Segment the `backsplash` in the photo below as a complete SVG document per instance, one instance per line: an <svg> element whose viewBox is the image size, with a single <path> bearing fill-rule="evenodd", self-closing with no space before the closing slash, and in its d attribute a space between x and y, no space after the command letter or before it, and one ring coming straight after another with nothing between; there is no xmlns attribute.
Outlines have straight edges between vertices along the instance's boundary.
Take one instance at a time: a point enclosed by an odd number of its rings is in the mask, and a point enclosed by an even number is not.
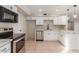
<svg viewBox="0 0 79 59"><path fill-rule="evenodd" d="M9 28L10 27L11 29L12 25L11 23L1 23L0 21L0 27L8 27Z"/></svg>
<svg viewBox="0 0 79 59"><path fill-rule="evenodd" d="M53 25L53 30L66 30L65 27L66 29L65 25Z"/></svg>
<svg viewBox="0 0 79 59"><path fill-rule="evenodd" d="M53 24L53 20L49 21L51 20L45 20L44 25L44 30L48 30L49 27L49 30L66 30L66 26L64 25L55 25ZM48 27L48 25L49 25L49 26Z"/></svg>

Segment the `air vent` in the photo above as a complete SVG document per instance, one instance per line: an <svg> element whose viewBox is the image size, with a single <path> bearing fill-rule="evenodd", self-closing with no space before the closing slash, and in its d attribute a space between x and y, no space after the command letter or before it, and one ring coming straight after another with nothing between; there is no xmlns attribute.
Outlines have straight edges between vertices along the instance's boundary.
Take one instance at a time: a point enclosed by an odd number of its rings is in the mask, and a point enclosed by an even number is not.
<svg viewBox="0 0 79 59"><path fill-rule="evenodd" d="M46 16L48 14L46 13L42 14Z"/></svg>

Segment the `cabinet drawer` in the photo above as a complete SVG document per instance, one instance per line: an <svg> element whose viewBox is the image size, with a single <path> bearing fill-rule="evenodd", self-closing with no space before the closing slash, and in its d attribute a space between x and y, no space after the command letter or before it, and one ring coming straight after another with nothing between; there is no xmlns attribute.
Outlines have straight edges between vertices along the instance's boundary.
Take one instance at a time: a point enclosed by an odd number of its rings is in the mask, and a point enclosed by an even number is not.
<svg viewBox="0 0 79 59"><path fill-rule="evenodd" d="M0 48L0 53L7 53L5 52L9 53L12 51L6 52L9 50L11 50L11 44L9 43Z"/></svg>

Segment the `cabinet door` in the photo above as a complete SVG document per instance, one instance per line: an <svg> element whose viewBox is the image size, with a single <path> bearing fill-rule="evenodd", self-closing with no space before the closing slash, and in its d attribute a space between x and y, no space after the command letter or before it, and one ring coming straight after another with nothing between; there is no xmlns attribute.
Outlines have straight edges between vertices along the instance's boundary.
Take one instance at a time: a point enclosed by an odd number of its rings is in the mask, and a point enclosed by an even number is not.
<svg viewBox="0 0 79 59"><path fill-rule="evenodd" d="M61 24L63 25L67 25L67 17L66 16L62 16L61 19Z"/></svg>
<svg viewBox="0 0 79 59"><path fill-rule="evenodd" d="M41 17L37 17L36 20L36 25L43 25L44 24L44 20L43 19L45 18Z"/></svg>
<svg viewBox="0 0 79 59"><path fill-rule="evenodd" d="M36 20L36 25L39 25L39 20Z"/></svg>
<svg viewBox="0 0 79 59"><path fill-rule="evenodd" d="M66 25L67 23L67 17L65 16L57 16L59 17L55 17L54 20L54 25Z"/></svg>
<svg viewBox="0 0 79 59"><path fill-rule="evenodd" d="M43 26L44 22L43 20L39 20L41 26L42 24Z"/></svg>
<svg viewBox="0 0 79 59"><path fill-rule="evenodd" d="M58 40L58 35L56 34L59 34L51 31L47 31L49 32L44 32L44 40L49 40L47 41L53 40L51 41Z"/></svg>
<svg viewBox="0 0 79 59"><path fill-rule="evenodd" d="M53 40L56 40L57 37L55 36L57 36L55 32L54 34L52 31L52 36Z"/></svg>
<svg viewBox="0 0 79 59"><path fill-rule="evenodd" d="M62 24L62 20L61 17L55 17L54 21L54 25L61 25Z"/></svg>
<svg viewBox="0 0 79 59"><path fill-rule="evenodd" d="M42 20L36 20L36 25L43 25L44 23L44 21Z"/></svg>
<svg viewBox="0 0 79 59"><path fill-rule="evenodd" d="M54 25L58 25L58 21L56 16L54 19Z"/></svg>
<svg viewBox="0 0 79 59"><path fill-rule="evenodd" d="M67 34L68 40L67 38L68 42L69 45L67 46L72 49L77 49L78 47L78 38L76 34Z"/></svg>
<svg viewBox="0 0 79 59"><path fill-rule="evenodd" d="M7 44L2 47L0 47L0 53L11 53L11 44L9 43Z"/></svg>
<svg viewBox="0 0 79 59"><path fill-rule="evenodd" d="M52 34L49 32L44 32L44 40L48 40L46 41L52 40Z"/></svg>

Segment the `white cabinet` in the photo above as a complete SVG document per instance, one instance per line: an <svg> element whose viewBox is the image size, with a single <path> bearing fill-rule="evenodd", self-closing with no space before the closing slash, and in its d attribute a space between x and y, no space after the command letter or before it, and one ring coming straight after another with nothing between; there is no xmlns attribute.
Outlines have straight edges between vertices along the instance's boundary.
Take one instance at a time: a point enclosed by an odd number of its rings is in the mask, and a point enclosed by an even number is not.
<svg viewBox="0 0 79 59"><path fill-rule="evenodd" d="M32 20L36 20L36 17L31 17Z"/></svg>
<svg viewBox="0 0 79 59"><path fill-rule="evenodd" d="M78 34L74 32L68 32L67 34L66 32L65 39L65 44L66 42L65 46L71 49L79 49L79 34Z"/></svg>
<svg viewBox="0 0 79 59"><path fill-rule="evenodd" d="M44 20L49 20L49 17L43 17Z"/></svg>
<svg viewBox="0 0 79 59"><path fill-rule="evenodd" d="M36 20L36 25L44 25L44 21L43 17L37 17Z"/></svg>
<svg viewBox="0 0 79 59"><path fill-rule="evenodd" d="M44 31L44 40L52 40L52 34L53 33L49 32Z"/></svg>
<svg viewBox="0 0 79 59"><path fill-rule="evenodd" d="M54 25L67 25L67 19L68 21L67 16L57 16L59 17L54 17Z"/></svg>
<svg viewBox="0 0 79 59"><path fill-rule="evenodd" d="M49 20L52 20L56 17L49 17L48 21Z"/></svg>
<svg viewBox="0 0 79 59"><path fill-rule="evenodd" d="M58 40L58 32L48 31L44 31L44 40L50 41L51 40Z"/></svg>
<svg viewBox="0 0 79 59"><path fill-rule="evenodd" d="M4 7L12 11L17 13L17 7L14 5L1 5Z"/></svg>
<svg viewBox="0 0 79 59"><path fill-rule="evenodd" d="M59 33L59 37L58 37L60 42L64 45L65 45L65 40L66 36L65 38L65 32L61 32Z"/></svg>
<svg viewBox="0 0 79 59"><path fill-rule="evenodd" d="M9 42L6 44L2 44L4 45L0 46L0 53L11 53L11 43Z"/></svg>
<svg viewBox="0 0 79 59"><path fill-rule="evenodd" d="M36 20L36 25L44 25L44 21L42 20Z"/></svg>

